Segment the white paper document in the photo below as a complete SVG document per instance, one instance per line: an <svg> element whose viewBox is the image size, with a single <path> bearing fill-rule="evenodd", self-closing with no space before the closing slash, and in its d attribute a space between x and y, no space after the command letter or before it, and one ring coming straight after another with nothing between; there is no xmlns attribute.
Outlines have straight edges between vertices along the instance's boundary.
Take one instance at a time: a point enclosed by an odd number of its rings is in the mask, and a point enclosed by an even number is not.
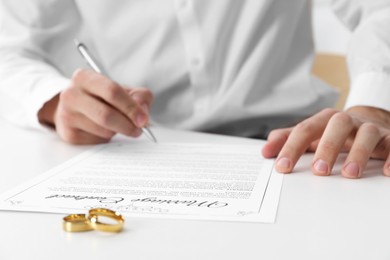
<svg viewBox="0 0 390 260"><path fill-rule="evenodd" d="M282 175L273 171L273 160L263 159L259 145L188 144L112 143L106 145L98 146L72 159L25 184L7 193L0 196L0 209L7 210L61 213L80 213L92 208L100 207L109 208L127 216L192 219L232 221L264 222L271 223L275 220L282 182Z"/></svg>

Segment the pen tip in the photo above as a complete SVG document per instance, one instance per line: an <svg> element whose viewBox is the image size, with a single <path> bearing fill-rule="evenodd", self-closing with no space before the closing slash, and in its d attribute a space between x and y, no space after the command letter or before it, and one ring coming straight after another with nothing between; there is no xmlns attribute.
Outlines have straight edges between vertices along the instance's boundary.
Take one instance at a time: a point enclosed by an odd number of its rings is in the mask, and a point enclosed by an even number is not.
<svg viewBox="0 0 390 260"><path fill-rule="evenodd" d="M145 127L141 129L143 130L142 131L147 137L149 139L153 142L157 144L157 140L151 131L151 130L146 127Z"/></svg>

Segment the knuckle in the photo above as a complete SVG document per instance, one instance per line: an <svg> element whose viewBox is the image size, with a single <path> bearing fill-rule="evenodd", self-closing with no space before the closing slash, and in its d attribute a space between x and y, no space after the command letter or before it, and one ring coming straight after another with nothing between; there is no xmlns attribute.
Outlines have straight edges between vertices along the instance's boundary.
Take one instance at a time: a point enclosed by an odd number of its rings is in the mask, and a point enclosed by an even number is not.
<svg viewBox="0 0 390 260"><path fill-rule="evenodd" d="M267 137L268 140L273 139L277 137L281 134L280 131L280 129L276 129L271 131L270 131L268 135L268 139Z"/></svg>
<svg viewBox="0 0 390 260"><path fill-rule="evenodd" d="M332 108L326 108L321 111L321 112L327 115L330 114L334 114L340 112L336 109Z"/></svg>
<svg viewBox="0 0 390 260"><path fill-rule="evenodd" d="M97 120L99 124L105 126L109 125L113 116L113 112L106 108L102 108L97 111Z"/></svg>
<svg viewBox="0 0 390 260"><path fill-rule="evenodd" d="M309 121L307 120L305 120L297 124L294 130L299 132L300 133L307 135L311 133L315 130L315 126Z"/></svg>
<svg viewBox="0 0 390 260"><path fill-rule="evenodd" d="M86 74L87 74L89 70L82 68L78 68L80 69L77 69L73 72L72 79L73 82L78 82L83 81L86 76Z"/></svg>
<svg viewBox="0 0 390 260"><path fill-rule="evenodd" d="M72 87L71 87L62 91L59 95L59 102L62 103L68 104L73 102L74 100L73 90Z"/></svg>
<svg viewBox="0 0 390 260"><path fill-rule="evenodd" d="M76 120L74 113L70 110L69 110L67 106L60 102L55 113L55 120L56 124L60 123L67 126L69 125Z"/></svg>
<svg viewBox="0 0 390 260"><path fill-rule="evenodd" d="M378 125L375 124L370 122L364 122L360 127L360 131L364 131L362 132L372 135L380 135L380 130L378 126Z"/></svg>
<svg viewBox="0 0 390 260"><path fill-rule="evenodd" d="M353 124L353 120L351 116L345 112L338 112L331 117L330 121L334 123L340 124L348 126L351 126Z"/></svg>
<svg viewBox="0 0 390 260"><path fill-rule="evenodd" d="M61 134L61 138L65 141L72 144L78 144L80 143L79 136L77 131L73 129L65 129Z"/></svg>
<svg viewBox="0 0 390 260"><path fill-rule="evenodd" d="M116 83L112 82L110 82L106 84L105 93L106 97L108 101L113 102L119 99L122 94L122 90Z"/></svg>
<svg viewBox="0 0 390 260"><path fill-rule="evenodd" d="M80 98L82 94L79 89L76 89L76 88L72 86L60 92L58 100L58 109L60 109L64 111L62 112L79 111L80 107L75 104L79 104Z"/></svg>
<svg viewBox="0 0 390 260"><path fill-rule="evenodd" d="M286 140L288 137L289 131L286 129L275 129L269 132L271 133L268 134L268 138L266 139L270 140L273 139L282 138Z"/></svg>
<svg viewBox="0 0 390 260"><path fill-rule="evenodd" d="M61 91L59 95L59 105L69 108L72 110L77 110L78 106L75 105L76 102L77 104L79 100L80 102L80 98L82 95L83 94L81 88L80 90L76 84L71 84L69 87Z"/></svg>
<svg viewBox="0 0 390 260"><path fill-rule="evenodd" d="M72 113L68 112L67 110L61 109L58 112L58 116L57 116L59 121L63 124L67 126L70 125L71 122L74 121L74 117Z"/></svg>

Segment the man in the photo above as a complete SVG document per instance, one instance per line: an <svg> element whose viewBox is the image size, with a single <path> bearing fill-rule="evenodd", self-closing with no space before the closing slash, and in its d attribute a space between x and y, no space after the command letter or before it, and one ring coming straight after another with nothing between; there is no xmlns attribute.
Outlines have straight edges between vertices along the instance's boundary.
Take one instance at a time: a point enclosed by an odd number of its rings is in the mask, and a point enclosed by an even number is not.
<svg viewBox="0 0 390 260"><path fill-rule="evenodd" d="M312 171L318 175L329 175L338 154L343 150L349 151L342 173L346 178L360 178L370 157L385 160L384 174L390 177L390 34L387 29L390 22L390 0L334 1L335 9L342 20L354 31L349 54L352 84L345 111L341 112L331 109L335 96L331 89L310 76L313 47L310 22L310 2L303 0L174 0L170 1L150 0L111 1L103 0L88 1L76 0L33 0L22 3L10 0L1 0L0 65L0 104L3 117L17 124L36 127L52 125L64 141L77 144L108 142L116 133L136 137L141 134L140 128L148 124L149 116L158 124L176 128L245 136L269 136L262 153L266 157L277 157L276 170L286 173L291 172L299 157L307 150L315 151ZM83 64L72 42L75 37L89 46L110 78L86 69L79 69ZM293 128L283 128L299 123Z"/></svg>

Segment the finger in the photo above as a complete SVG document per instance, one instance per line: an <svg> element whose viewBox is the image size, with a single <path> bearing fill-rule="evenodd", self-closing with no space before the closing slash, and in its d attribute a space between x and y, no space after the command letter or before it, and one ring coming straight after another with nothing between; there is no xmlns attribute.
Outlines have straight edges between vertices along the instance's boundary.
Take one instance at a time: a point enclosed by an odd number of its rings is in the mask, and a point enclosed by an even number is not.
<svg viewBox="0 0 390 260"><path fill-rule="evenodd" d="M142 88L144 89L139 89L133 90L133 89L129 91L132 98L143 110L148 116L149 114L151 105L153 98L153 96L150 90L146 89Z"/></svg>
<svg viewBox="0 0 390 260"><path fill-rule="evenodd" d="M85 132L81 130L74 129L73 131L67 134L66 139L67 142L73 144L80 144L84 145L91 144L101 144L106 143L111 140L110 139L102 138L98 136L93 135Z"/></svg>
<svg viewBox="0 0 390 260"><path fill-rule="evenodd" d="M319 140L315 140L317 141L312 142L309 146L307 150L307 152L315 152L317 150L319 142Z"/></svg>
<svg viewBox="0 0 390 260"><path fill-rule="evenodd" d="M265 158L271 158L276 156L280 151L287 140L288 137L292 130L292 128L287 128L283 129L278 129L271 131L269 135L268 134L267 142L263 148L262 153Z"/></svg>
<svg viewBox="0 0 390 260"><path fill-rule="evenodd" d="M370 158L373 151L381 138L380 130L375 124L369 123L365 123L360 126L351 149L345 162L342 171L342 176L349 178L357 178L361 177L362 173L366 166L368 161Z"/></svg>
<svg viewBox="0 0 390 260"><path fill-rule="evenodd" d="M100 126L82 114L78 113L74 113L71 117L69 126L72 128L81 130L86 133L88 133L101 138L104 139L109 140L114 136L116 132Z"/></svg>
<svg viewBox="0 0 390 260"><path fill-rule="evenodd" d="M141 130L131 121L121 113L110 106L90 96L84 96L83 104L86 104L80 107L80 112L86 115L86 116L97 124L103 127L112 131L120 133L128 136L137 137L141 134Z"/></svg>
<svg viewBox="0 0 390 260"><path fill-rule="evenodd" d="M388 156L386 161L384 165L383 171L385 176L386 176L390 177L390 153L388 153Z"/></svg>
<svg viewBox="0 0 390 260"><path fill-rule="evenodd" d="M385 160L388 158L390 151L390 129L384 130L382 127L381 131L382 130L381 132L383 132L382 136L384 136L379 142L377 146L375 148L372 154L371 158Z"/></svg>
<svg viewBox="0 0 390 260"><path fill-rule="evenodd" d="M103 138L90 134L78 129L70 128L63 128L62 130L58 131L57 131L60 137L65 141L69 143L79 145L98 144L102 143L106 143L111 139Z"/></svg>
<svg viewBox="0 0 390 260"><path fill-rule="evenodd" d="M344 112L340 112L332 116L322 136L318 145L317 150L314 156L312 167L312 170L314 174L323 176L330 175L331 171L339 153L344 144L348 137L351 133L354 127L354 123L352 118L348 114Z"/></svg>
<svg viewBox="0 0 390 260"><path fill-rule="evenodd" d="M132 88L127 90L129 94L133 99L139 105L148 113L149 113L150 107L153 100L153 96L152 92L148 89L144 88Z"/></svg>
<svg viewBox="0 0 390 260"><path fill-rule="evenodd" d="M276 170L283 173L288 173L292 171L294 167L300 156L305 152L312 142L320 138L325 128L327 123L331 116L337 112L337 110L331 109L325 109L313 116L305 120L294 127L285 144L281 150L278 156L276 164Z"/></svg>
<svg viewBox="0 0 390 260"><path fill-rule="evenodd" d="M75 72L73 77L73 81L80 85L87 92L100 98L110 105L114 108L118 110L125 116L133 122L133 124L140 128L146 125L148 121L148 114L135 102L131 96L127 94L126 90L118 84L102 75L89 70L79 70Z"/></svg>

